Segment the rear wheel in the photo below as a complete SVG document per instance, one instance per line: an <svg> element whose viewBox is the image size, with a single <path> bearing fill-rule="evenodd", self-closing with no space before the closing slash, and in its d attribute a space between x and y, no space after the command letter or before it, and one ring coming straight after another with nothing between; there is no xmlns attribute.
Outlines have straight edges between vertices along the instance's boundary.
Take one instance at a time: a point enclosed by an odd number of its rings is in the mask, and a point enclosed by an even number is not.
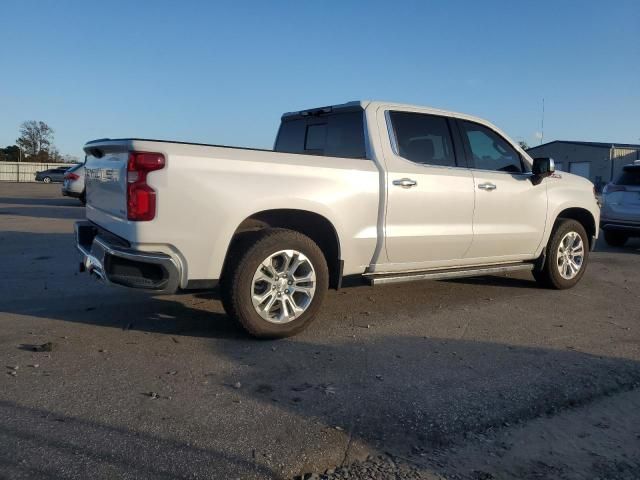
<svg viewBox="0 0 640 480"><path fill-rule="evenodd" d="M51 181L52 181L50 177L44 177L43 180L43 182L49 184L47 183L51 183Z"/></svg>
<svg viewBox="0 0 640 480"><path fill-rule="evenodd" d="M224 273L221 286L223 306L229 315L234 318L253 336L264 338L280 338L294 335L308 326L317 316L328 287L328 270L325 258L319 247L308 237L298 232L282 229L268 229L258 233L252 237L251 242L244 242L245 247L236 249L232 253L235 257Z"/></svg>
<svg viewBox="0 0 640 480"><path fill-rule="evenodd" d="M534 276L541 285L556 289L567 289L576 285L585 273L589 252L589 243L587 234L581 223L571 219L560 219L556 225L547 245L545 263L542 269L534 272Z"/></svg>
<svg viewBox="0 0 640 480"><path fill-rule="evenodd" d="M617 231L609 231L605 230L604 233L605 240L608 245L616 247L620 247L624 246L627 241L629 237L625 233Z"/></svg>
<svg viewBox="0 0 640 480"><path fill-rule="evenodd" d="M83 204L81 205L86 205L86 190L84 190L79 198L80 202Z"/></svg>

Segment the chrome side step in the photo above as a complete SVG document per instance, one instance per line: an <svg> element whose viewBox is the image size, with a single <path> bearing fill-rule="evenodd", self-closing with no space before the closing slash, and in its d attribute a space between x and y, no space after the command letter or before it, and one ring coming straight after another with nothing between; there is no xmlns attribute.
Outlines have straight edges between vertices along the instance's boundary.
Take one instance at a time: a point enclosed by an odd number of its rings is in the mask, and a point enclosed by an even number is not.
<svg viewBox="0 0 640 480"><path fill-rule="evenodd" d="M364 277L373 285L379 285L424 280L435 280L450 279L499 274L520 271L531 271L534 267L533 263L513 263L511 264L495 265L483 267L457 268L455 269L437 270L418 272L394 273L389 274L385 273L375 273L365 274Z"/></svg>

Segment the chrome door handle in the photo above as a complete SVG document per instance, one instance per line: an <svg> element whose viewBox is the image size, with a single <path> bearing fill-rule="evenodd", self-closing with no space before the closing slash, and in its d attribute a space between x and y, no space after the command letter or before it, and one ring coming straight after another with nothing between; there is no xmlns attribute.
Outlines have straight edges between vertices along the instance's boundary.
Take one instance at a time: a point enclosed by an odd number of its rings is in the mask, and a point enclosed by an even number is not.
<svg viewBox="0 0 640 480"><path fill-rule="evenodd" d="M480 189L487 190L489 191L494 190L497 188L495 184L487 182L488 183L483 183L478 185L479 190Z"/></svg>
<svg viewBox="0 0 640 480"><path fill-rule="evenodd" d="M410 188L416 186L417 186L417 182L414 180L407 178L403 178L401 179L393 180L393 185L398 186L400 186L404 188Z"/></svg>

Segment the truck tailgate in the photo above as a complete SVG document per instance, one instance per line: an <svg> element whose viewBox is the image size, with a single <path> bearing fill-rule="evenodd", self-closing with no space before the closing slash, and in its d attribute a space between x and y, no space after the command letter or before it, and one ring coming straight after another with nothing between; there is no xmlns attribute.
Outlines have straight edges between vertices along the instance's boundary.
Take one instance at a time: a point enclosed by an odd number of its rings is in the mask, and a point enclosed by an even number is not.
<svg viewBox="0 0 640 480"><path fill-rule="evenodd" d="M120 235L124 233L123 229L127 224L127 166L129 145L125 142L105 144L89 148L85 147L87 154L87 159L85 167L86 196L87 218L105 229Z"/></svg>
<svg viewBox="0 0 640 480"><path fill-rule="evenodd" d="M126 219L126 195L127 161L128 156L126 152L107 155L101 158L90 158L87 162L87 172L86 176L87 184L87 205L94 209L111 216Z"/></svg>

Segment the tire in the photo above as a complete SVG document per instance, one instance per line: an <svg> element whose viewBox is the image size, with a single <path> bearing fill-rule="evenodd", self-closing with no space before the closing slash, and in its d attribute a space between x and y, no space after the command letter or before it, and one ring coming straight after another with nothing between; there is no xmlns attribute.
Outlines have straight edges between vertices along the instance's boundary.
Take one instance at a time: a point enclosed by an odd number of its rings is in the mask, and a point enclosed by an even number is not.
<svg viewBox="0 0 640 480"><path fill-rule="evenodd" d="M625 245L629 237L628 235L622 232L616 231L604 230L604 236L606 243L610 246L617 247L621 247Z"/></svg>
<svg viewBox="0 0 640 480"><path fill-rule="evenodd" d="M42 181L45 183L51 183L51 181L52 181L50 177L44 177Z"/></svg>
<svg viewBox="0 0 640 480"><path fill-rule="evenodd" d="M294 335L305 329L317 316L327 291L329 277L327 264L323 253L315 242L308 237L298 232L284 229L267 229L248 235L230 249L231 260L225 267L221 281L221 300L228 315L238 321L245 330L254 337L263 338L282 338ZM286 275L286 265L296 265L297 261L297 266ZM255 305L257 298L264 298L263 304ZM270 265L271 269L266 267L259 269L260 265ZM295 307L301 311L295 312Z"/></svg>
<svg viewBox="0 0 640 480"><path fill-rule="evenodd" d="M585 273L588 262L589 254L589 241L588 236L583 226L578 221L570 219L560 219L554 228L546 248L546 257L543 269L533 272L536 281L542 286L555 289L566 289L571 288L577 284ZM561 262L563 266L567 261L566 257L564 261L559 251L560 243L564 241L571 240L571 237L566 237L572 233L580 237L582 248L582 255L577 272L568 278L561 273ZM578 263L578 255L574 255L573 265ZM569 242L572 246L577 244L577 240L574 242Z"/></svg>
<svg viewBox="0 0 640 480"><path fill-rule="evenodd" d="M87 205L86 204L86 191L83 191L79 198L79 199L83 206Z"/></svg>

